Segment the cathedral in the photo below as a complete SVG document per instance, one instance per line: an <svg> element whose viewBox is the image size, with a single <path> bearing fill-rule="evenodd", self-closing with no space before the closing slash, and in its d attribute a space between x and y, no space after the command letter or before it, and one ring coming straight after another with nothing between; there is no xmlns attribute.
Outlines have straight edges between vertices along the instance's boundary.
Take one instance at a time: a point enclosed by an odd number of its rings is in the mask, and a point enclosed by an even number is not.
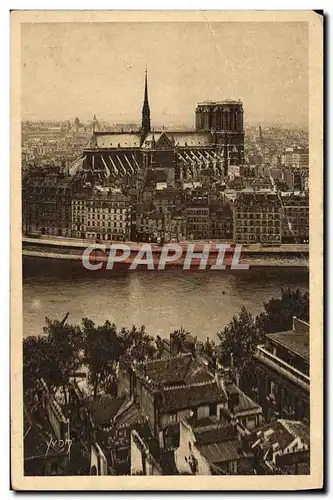
<svg viewBox="0 0 333 500"><path fill-rule="evenodd" d="M88 145L83 151L82 158L71 167L72 173L79 168L87 178L102 181L106 178L113 180L123 178L128 184L135 183L137 178L142 172L146 172L150 169L157 174L163 174L165 180L176 183L196 181L203 171L209 172L217 178L223 180L228 174L228 166L233 165L242 165L244 156L244 141L243 106L241 101L227 100L220 102L207 101L198 103L195 113L195 130L191 131L183 130L153 130L151 126L147 70L145 71L144 94L142 110L141 129L134 131L103 131L96 131L94 126L92 137Z"/></svg>

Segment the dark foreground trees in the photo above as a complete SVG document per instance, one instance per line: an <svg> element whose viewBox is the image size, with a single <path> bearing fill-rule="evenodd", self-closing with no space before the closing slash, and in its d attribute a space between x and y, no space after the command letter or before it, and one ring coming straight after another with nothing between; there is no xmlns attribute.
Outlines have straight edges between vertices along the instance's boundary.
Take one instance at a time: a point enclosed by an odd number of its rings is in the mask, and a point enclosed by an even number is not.
<svg viewBox="0 0 333 500"><path fill-rule="evenodd" d="M259 315L256 320L256 324L261 331L265 333L273 333L283 331L292 330L293 316L305 321L309 321L309 292L302 293L299 289L295 290L291 290L290 288L281 288L281 298L273 298L264 304L264 312Z"/></svg>
<svg viewBox="0 0 333 500"><path fill-rule="evenodd" d="M95 398L99 390L103 388L107 388L113 393L117 378L117 365L121 352L121 350L117 334L116 325L106 321L102 326L96 326L94 322L86 317L82 319L83 326L83 344L84 362L89 370L88 380L93 389L93 397Z"/></svg>
<svg viewBox="0 0 333 500"><path fill-rule="evenodd" d="M66 399L66 393L65 389L67 385L69 376L73 374L80 366L82 362L80 358L80 350L82 346L82 337L80 327L72 325L65 324L65 320L61 321L55 321L45 318L46 324L44 328L44 336L30 337L25 338L23 342L23 366L24 390L35 389L38 378L43 378L51 391L59 387L64 388L64 396Z"/></svg>
<svg viewBox="0 0 333 500"><path fill-rule="evenodd" d="M252 369L251 361L254 350L259 343L263 342L266 334L275 332L291 330L294 316L305 321L309 321L309 293L303 293L299 290L283 289L279 298L273 298L264 304L264 311L255 318L243 307L238 315L234 317L224 329L217 334L219 339L220 358L221 362L228 362L232 356L235 366L237 366L243 375Z"/></svg>
<svg viewBox="0 0 333 500"><path fill-rule="evenodd" d="M118 332L116 325L107 320L103 325L97 325L91 320L83 317L82 326L66 324L67 314L62 321L46 319L46 324L44 328L44 336L30 337L25 338L23 342L23 365L24 387L25 393L36 388L36 382L39 378L43 378L51 391L61 387L66 401L67 397L66 387L70 378L84 366L88 368L88 383L91 387L93 399L97 396L99 392L116 393L118 364L121 355L126 353L138 361L160 357L161 353L159 341L147 333L144 326L138 328L134 326L128 329L123 328Z"/></svg>
<svg viewBox="0 0 333 500"><path fill-rule="evenodd" d="M247 310L243 306L238 316L234 316L230 322L222 331L217 334L220 341L220 359L222 363L227 363L232 360L233 362L241 371L245 369L252 357L255 348L262 338L261 332L257 329L253 316Z"/></svg>
<svg viewBox="0 0 333 500"><path fill-rule="evenodd" d="M121 356L126 353L138 361L160 358L164 353L163 340L159 337L154 338L146 332L144 326L140 327L123 328L118 331L115 324L107 321L102 325L97 325L90 319L84 318L81 325L72 325L67 323L68 313L62 321L46 319L43 336L25 338L23 342L23 372L25 393L35 389L37 378L44 378L51 391L59 387L63 389L65 399L69 377L79 370L84 364L88 369L88 380L94 398L101 392L116 393L118 364ZM219 356L222 363L228 363L233 360L234 365L238 367L244 377L252 374L252 356L257 344L263 341L266 333L288 330L292 328L292 319L294 315L301 319L309 321L309 294L282 288L280 298L273 298L264 305L264 311L255 318L244 308L229 323L218 335L219 343ZM177 352L184 352L188 332L182 328L173 332L174 341L178 344ZM204 346L204 352L209 355L215 350L215 345L207 340Z"/></svg>

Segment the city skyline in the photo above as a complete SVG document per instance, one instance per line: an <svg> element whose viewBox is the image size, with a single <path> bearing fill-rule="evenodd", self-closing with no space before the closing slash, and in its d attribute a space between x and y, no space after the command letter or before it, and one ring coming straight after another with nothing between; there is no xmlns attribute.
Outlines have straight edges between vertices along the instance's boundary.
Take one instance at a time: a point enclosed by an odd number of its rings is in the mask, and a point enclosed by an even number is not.
<svg viewBox="0 0 333 500"><path fill-rule="evenodd" d="M22 28L22 119L63 121L78 116L84 121L91 120L95 113L99 120L111 123L140 123L144 82L144 70L147 65L152 127L163 124L167 127L178 125L194 126L194 108L198 101L233 98L242 100L246 109L245 124L253 123L307 126L308 116L308 38L306 23L238 23L227 23L98 23L85 24L79 23L25 24ZM258 91L262 97L258 101Z"/></svg>

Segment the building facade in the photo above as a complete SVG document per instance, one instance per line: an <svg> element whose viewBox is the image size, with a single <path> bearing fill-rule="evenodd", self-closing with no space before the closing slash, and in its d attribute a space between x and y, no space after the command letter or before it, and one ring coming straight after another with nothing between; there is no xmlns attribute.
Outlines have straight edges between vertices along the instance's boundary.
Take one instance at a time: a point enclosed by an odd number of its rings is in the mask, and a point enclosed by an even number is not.
<svg viewBox="0 0 333 500"><path fill-rule="evenodd" d="M26 178L22 182L22 230L23 234L32 234L36 233L44 235L61 236L67 237L71 235L71 209L72 187L71 179L62 172L60 168L39 169L31 170Z"/></svg>
<svg viewBox="0 0 333 500"><path fill-rule="evenodd" d="M73 237L82 238L121 241L127 241L131 239L131 207L127 198L123 195L119 189L109 190L102 192L96 191L89 195L83 194L74 196L72 200L72 221L71 228Z"/></svg>
<svg viewBox="0 0 333 500"><path fill-rule="evenodd" d="M187 235L188 239L193 240L201 240L210 239L211 234L210 208L206 203L198 201L193 201L188 203L185 210L186 216L186 221Z"/></svg>
<svg viewBox="0 0 333 500"><path fill-rule="evenodd" d="M309 357L309 324L294 317L293 327L291 331L275 333L266 335L266 343L257 347L254 357L258 371L258 388L259 400L264 410L265 416L267 420L277 415L283 418L302 420L309 422L310 388Z"/></svg>
<svg viewBox="0 0 333 500"><path fill-rule="evenodd" d="M198 103L196 110L196 130L208 132L212 131L216 134L217 144L221 145L226 157L230 160L230 164L235 165L241 165L244 161L244 115L243 106L241 101L226 100L221 102L215 101L207 101Z"/></svg>
<svg viewBox="0 0 333 500"><path fill-rule="evenodd" d="M296 192L282 192L281 194L283 219L282 232L282 239L283 243L309 243L309 198L308 193L302 192L294 193Z"/></svg>
<svg viewBox="0 0 333 500"><path fill-rule="evenodd" d="M145 77L141 126L139 130L112 132L103 132L95 130L88 146L84 148L82 158L74 168L79 168L84 181L93 183L105 178L111 181L125 182L129 185L137 183L139 178L150 169L156 172L164 171L169 183L180 183L185 180L195 180L201 172L207 170L222 178L227 177L229 166L240 165L244 162L244 137L243 106L240 101L228 101L209 103L199 103L196 110L196 129L192 131L175 131L153 130L151 124L150 109L148 95L148 81L146 72Z"/></svg>
<svg viewBox="0 0 333 500"><path fill-rule="evenodd" d="M246 189L237 193L233 208L233 220L234 224L233 229L233 235L234 241L241 243L259 243L271 245L280 244L282 239L282 209L281 202L277 194L269 190L261 190L257 191L250 189Z"/></svg>

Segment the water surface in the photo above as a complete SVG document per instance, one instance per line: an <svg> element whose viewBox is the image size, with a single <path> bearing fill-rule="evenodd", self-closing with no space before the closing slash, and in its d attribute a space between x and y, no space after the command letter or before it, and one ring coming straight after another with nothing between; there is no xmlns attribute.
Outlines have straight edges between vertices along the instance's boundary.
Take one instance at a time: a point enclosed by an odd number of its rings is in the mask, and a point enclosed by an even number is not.
<svg viewBox="0 0 333 500"><path fill-rule="evenodd" d="M279 297L281 286L288 286L294 289L298 288L303 292L309 289L307 268L268 267L254 268L248 270L226 271L183 271L180 267L168 268L163 271L129 270L106 271L102 272L85 270L79 262L44 260L25 257L23 268L23 300L24 336L41 334L45 316L54 319L62 319L67 311L70 312L69 323L80 323L83 317L88 317L97 323L101 323L108 319L119 327L135 325L139 326L144 325L151 334L167 337L172 330L184 326L200 339L205 339L208 335L214 337L217 331L221 330L244 305L255 315L263 309L263 303L273 297Z"/></svg>

